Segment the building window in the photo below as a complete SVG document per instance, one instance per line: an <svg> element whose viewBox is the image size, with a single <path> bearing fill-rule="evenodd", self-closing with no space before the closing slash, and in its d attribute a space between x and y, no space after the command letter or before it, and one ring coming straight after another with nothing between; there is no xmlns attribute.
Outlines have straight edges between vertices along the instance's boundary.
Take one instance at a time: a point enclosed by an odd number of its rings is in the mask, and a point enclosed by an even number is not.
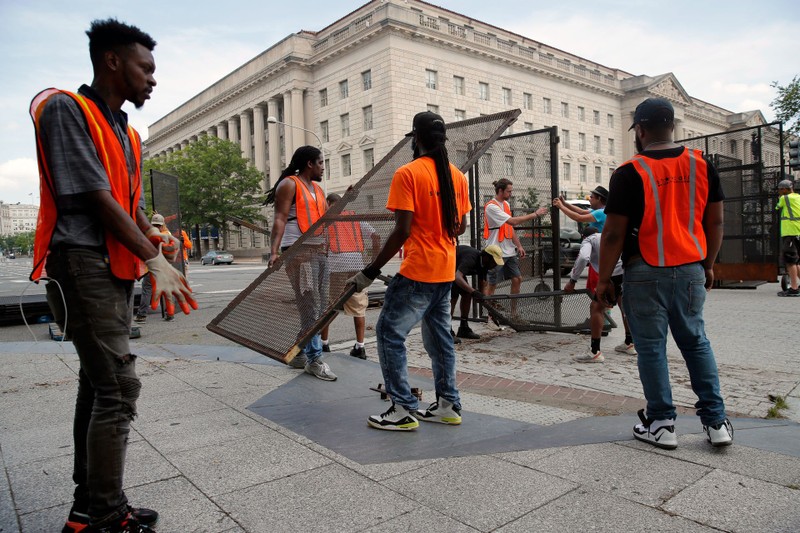
<svg viewBox="0 0 800 533"><path fill-rule="evenodd" d="M610 128L614 128L614 123L615 123L613 114L607 114L607 126Z"/></svg>
<svg viewBox="0 0 800 533"><path fill-rule="evenodd" d="M551 114L552 112L552 106L551 99L547 98L543 98L543 113L547 114Z"/></svg>
<svg viewBox="0 0 800 533"><path fill-rule="evenodd" d="M571 177L571 167L570 163L566 162L565 161L562 165L562 169L563 179L566 181L570 181Z"/></svg>
<svg viewBox="0 0 800 533"><path fill-rule="evenodd" d="M609 181L615 170L615 168L609 167L608 169L608 173Z"/></svg>
<svg viewBox="0 0 800 533"><path fill-rule="evenodd" d="M427 104L427 111L438 114L439 112L439 105Z"/></svg>
<svg viewBox="0 0 800 533"><path fill-rule="evenodd" d="M730 143L730 154L732 155L736 155L736 142L735 140L731 140Z"/></svg>
<svg viewBox="0 0 800 533"><path fill-rule="evenodd" d="M467 119L466 118L466 114L465 110L455 109L455 120L459 121Z"/></svg>
<svg viewBox="0 0 800 533"><path fill-rule="evenodd" d="M328 105L328 96L327 89L323 89L319 91L319 95L320 107L324 107Z"/></svg>
<svg viewBox="0 0 800 533"><path fill-rule="evenodd" d="M597 166L595 168L595 182L597 183L601 183L601 167Z"/></svg>
<svg viewBox="0 0 800 533"><path fill-rule="evenodd" d="M503 104L506 105L512 105L512 93L510 88L504 88L506 87L502 88L503 100Z"/></svg>
<svg viewBox="0 0 800 533"><path fill-rule="evenodd" d="M609 155L615 155L615 143L613 138L609 138L608 141L608 151Z"/></svg>
<svg viewBox="0 0 800 533"><path fill-rule="evenodd" d="M561 116L564 118L569 118L569 104L565 102L561 102Z"/></svg>
<svg viewBox="0 0 800 533"><path fill-rule="evenodd" d="M372 106L367 106L362 108L363 114L363 126L365 131L373 129L373 117Z"/></svg>
<svg viewBox="0 0 800 533"><path fill-rule="evenodd" d="M534 177L535 171L535 159L531 158L526 158L525 171L525 175L530 178Z"/></svg>
<svg viewBox="0 0 800 533"><path fill-rule="evenodd" d="M578 149L582 151L586 151L586 135L583 133L579 133L578 141L579 143Z"/></svg>
<svg viewBox="0 0 800 533"><path fill-rule="evenodd" d="M454 94L459 95L465 95L465 82L463 77L457 76L453 76L453 82Z"/></svg>
<svg viewBox="0 0 800 533"><path fill-rule="evenodd" d="M488 101L490 98L489 87L489 83L479 82L479 99L481 100Z"/></svg>
<svg viewBox="0 0 800 533"><path fill-rule="evenodd" d="M341 155L341 160L342 176L351 176L351 157L349 154Z"/></svg>
<svg viewBox="0 0 800 533"><path fill-rule="evenodd" d="M364 159L364 167L365 171L368 171L374 167L374 149L370 148L363 151Z"/></svg>
<svg viewBox="0 0 800 533"><path fill-rule="evenodd" d="M340 94L341 98L348 98L349 94L349 87L348 80L344 80L339 82Z"/></svg>
<svg viewBox="0 0 800 533"><path fill-rule="evenodd" d="M587 181L587 166L585 165L581 165L579 166L580 176L580 182L582 183L586 183Z"/></svg>
<svg viewBox="0 0 800 533"><path fill-rule="evenodd" d="M527 131L533 131L533 123L529 122L525 122L524 125L524 130Z"/></svg>
<svg viewBox="0 0 800 533"><path fill-rule="evenodd" d="M593 113L593 123L596 125L600 125L600 112L596 110L594 110Z"/></svg>
<svg viewBox="0 0 800 533"><path fill-rule="evenodd" d="M601 143L600 136L595 136L593 137L594 147L594 152L599 154L600 152L601 154Z"/></svg>
<svg viewBox="0 0 800 533"><path fill-rule="evenodd" d="M514 156L504 156L504 176L514 176Z"/></svg>
<svg viewBox="0 0 800 533"><path fill-rule="evenodd" d="M426 69L425 74L426 72L426 87L433 90L437 89L437 83L438 75L437 71Z"/></svg>
<svg viewBox="0 0 800 533"><path fill-rule="evenodd" d="M480 170L483 174L492 175L492 154L488 153L485 153L480 160L481 161Z"/></svg>
<svg viewBox="0 0 800 533"><path fill-rule="evenodd" d="M565 129L566 130L562 130L562 137L563 145L565 149L570 149L570 131Z"/></svg>
<svg viewBox="0 0 800 533"><path fill-rule="evenodd" d="M329 125L328 121L324 121L320 123L321 138L323 142L327 142L330 140L329 133Z"/></svg>
<svg viewBox="0 0 800 533"><path fill-rule="evenodd" d="M350 135L350 131L349 112L340 116L341 134L342 137L346 137Z"/></svg>
<svg viewBox="0 0 800 533"><path fill-rule="evenodd" d="M581 121L585 121L585 108L580 106L577 108L578 114L578 119Z"/></svg>
<svg viewBox="0 0 800 533"><path fill-rule="evenodd" d="M523 105L524 109L528 110L532 110L533 106L533 98L532 94L528 93L523 93Z"/></svg>
<svg viewBox="0 0 800 533"><path fill-rule="evenodd" d="M368 70L361 73L362 78L363 90L366 91L372 89L371 70Z"/></svg>

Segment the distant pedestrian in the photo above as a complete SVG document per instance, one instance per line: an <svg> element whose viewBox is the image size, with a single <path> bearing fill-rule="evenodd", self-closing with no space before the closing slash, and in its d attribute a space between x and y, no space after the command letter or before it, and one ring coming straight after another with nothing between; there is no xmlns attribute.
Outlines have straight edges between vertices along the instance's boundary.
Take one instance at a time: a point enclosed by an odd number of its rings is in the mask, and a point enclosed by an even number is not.
<svg viewBox="0 0 800 533"><path fill-rule="evenodd" d="M481 299L487 292L487 278L488 272L503 264L502 252L499 246L495 245L486 246L482 251L465 245L459 245L456 249L456 268L455 279L451 291L451 315L453 314L456 304L460 300L460 323L457 334L450 330L456 344L461 343L460 339L480 339L480 335L476 333L469 327L468 318L470 311L470 307L474 298ZM467 276L477 276L479 285L477 289L473 287L467 279Z"/></svg>
<svg viewBox="0 0 800 533"><path fill-rule="evenodd" d="M785 269L789 277L790 285L785 291L779 292L778 296L796 297L800 296L798 285L800 281L800 194L793 192L793 184L791 180L786 179L779 182L778 186L779 200L776 206L776 210L780 211L780 217L781 245Z"/></svg>
<svg viewBox="0 0 800 533"><path fill-rule="evenodd" d="M605 228L602 233L597 297L609 307L617 303L612 274L621 253L624 264L624 306L638 354L638 368L648 408L639 412L641 422L632 429L635 438L661 448L672 449L678 446L675 428L676 409L673 403L666 350L667 333L669 329L685 360L693 390L699 399L695 406L708 439L714 447L732 444L733 428L726 416L714 354L705 333L703 310L706 294L713 287L713 268L723 237L723 194L717 170L703 158L702 152L673 144L674 111L670 102L662 98L649 98L637 106L634 116L635 141L638 154L618 168L612 175Z"/></svg>
<svg viewBox="0 0 800 533"><path fill-rule="evenodd" d="M150 276L144 276L141 281L141 288L140 303L134 321L140 324L146 323L148 310L151 306L152 286ZM164 217L157 213L152 216L151 221L152 226L157 229L159 233L170 238L171 234L167 228ZM174 312L167 311L164 316L164 321L170 321L174 320Z"/></svg>

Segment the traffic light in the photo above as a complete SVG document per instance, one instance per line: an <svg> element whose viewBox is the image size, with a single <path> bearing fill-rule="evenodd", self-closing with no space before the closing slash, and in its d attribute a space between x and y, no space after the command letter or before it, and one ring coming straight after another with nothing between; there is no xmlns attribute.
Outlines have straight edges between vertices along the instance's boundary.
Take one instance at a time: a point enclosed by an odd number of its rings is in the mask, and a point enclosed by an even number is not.
<svg viewBox="0 0 800 533"><path fill-rule="evenodd" d="M793 140L789 142L789 165L791 170L794 171L800 170L800 140Z"/></svg>

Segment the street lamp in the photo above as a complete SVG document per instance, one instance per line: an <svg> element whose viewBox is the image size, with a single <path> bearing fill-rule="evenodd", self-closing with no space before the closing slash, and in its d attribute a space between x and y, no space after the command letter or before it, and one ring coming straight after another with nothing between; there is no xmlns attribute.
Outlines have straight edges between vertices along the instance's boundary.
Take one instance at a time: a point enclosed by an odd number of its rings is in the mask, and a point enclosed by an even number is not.
<svg viewBox="0 0 800 533"><path fill-rule="evenodd" d="M322 142L320 138L314 131L298 126L279 121L273 116L267 116L267 124L280 124L286 127L295 128L303 131L309 133L315 137L319 144L324 165L326 161L324 149ZM327 181L323 175L322 184L323 182L323 191L327 197L327 190L326 183ZM326 171L328 170L326 167Z"/></svg>

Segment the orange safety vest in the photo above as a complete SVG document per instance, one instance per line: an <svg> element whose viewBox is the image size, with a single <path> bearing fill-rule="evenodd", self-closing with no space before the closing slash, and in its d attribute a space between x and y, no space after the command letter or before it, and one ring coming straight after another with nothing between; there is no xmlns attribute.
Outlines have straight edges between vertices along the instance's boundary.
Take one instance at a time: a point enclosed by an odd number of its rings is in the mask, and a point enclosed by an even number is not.
<svg viewBox="0 0 800 533"><path fill-rule="evenodd" d="M501 207L505 213L511 216L511 212L509 204L504 201L502 206L495 199L491 199L484 207L484 224L483 239L489 239L490 230L500 229L498 236L498 242L503 242L506 238L513 239L514 229L510 224L504 223L500 228L489 228L488 223L487 209L490 203Z"/></svg>
<svg viewBox="0 0 800 533"><path fill-rule="evenodd" d="M297 223L301 232L304 233L324 214L327 208L327 203L324 192L320 186L313 182L312 184L317 198L313 197L310 191L299 177L292 175L286 177L293 179L296 185L295 206ZM315 232L315 235L321 234L321 230Z"/></svg>
<svg viewBox="0 0 800 533"><path fill-rule="evenodd" d="M356 221L349 222L343 221L336 221L329 228L329 248L332 253L362 252L364 247L360 222ZM354 215L355 211L342 211L341 215Z"/></svg>
<svg viewBox="0 0 800 533"><path fill-rule="evenodd" d="M638 236L641 256L647 264L660 267L671 267L705 260L707 253L707 242L702 223L709 192L707 165L700 151L685 148L682 154L676 158L656 159L638 155L630 160L642 180L644 188L644 214Z"/></svg>
<svg viewBox="0 0 800 533"><path fill-rule="evenodd" d="M107 174L113 197L135 222L142 187L140 167L141 163L141 141L138 133L129 125L128 134L135 158L135 175L129 175L125 152L112 127L97 105L93 101L78 94L51 88L40 92L31 102L30 111L36 132L38 161L40 177L40 203L34 247L33 270L30 276L31 281L39 280L42 273L58 217L55 182L45 156L39 132L41 115L49 98L58 93L67 95L74 99L84 116L99 159ZM109 230L105 231L105 245L108 252L111 271L119 279L136 280L145 274L145 264L121 243L116 238Z"/></svg>

